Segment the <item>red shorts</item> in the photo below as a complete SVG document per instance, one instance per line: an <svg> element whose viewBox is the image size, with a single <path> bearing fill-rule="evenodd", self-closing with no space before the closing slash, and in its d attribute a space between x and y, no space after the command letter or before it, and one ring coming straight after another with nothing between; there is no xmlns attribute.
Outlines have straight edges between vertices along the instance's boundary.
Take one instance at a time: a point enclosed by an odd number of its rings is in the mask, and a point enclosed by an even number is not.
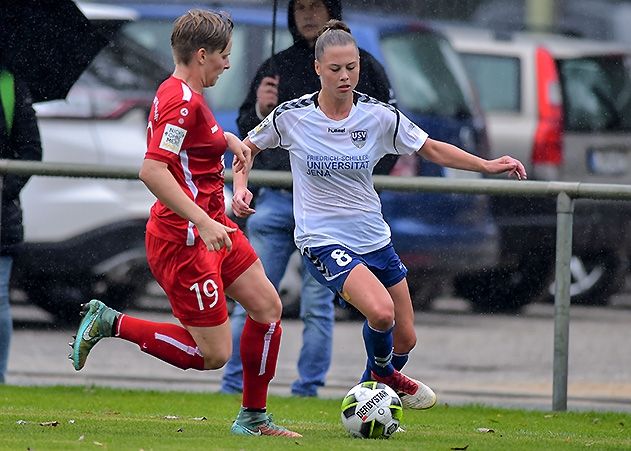
<svg viewBox="0 0 631 451"><path fill-rule="evenodd" d="M258 259L257 255L241 230L230 234L233 249L228 253L224 247L219 251L209 251L203 241L198 237L193 246L161 239L149 233L146 234L146 249L149 266L154 276L167 295L174 315L182 324L195 327L210 327L222 324L227 320L228 316L224 287L230 286L238 277Z"/></svg>

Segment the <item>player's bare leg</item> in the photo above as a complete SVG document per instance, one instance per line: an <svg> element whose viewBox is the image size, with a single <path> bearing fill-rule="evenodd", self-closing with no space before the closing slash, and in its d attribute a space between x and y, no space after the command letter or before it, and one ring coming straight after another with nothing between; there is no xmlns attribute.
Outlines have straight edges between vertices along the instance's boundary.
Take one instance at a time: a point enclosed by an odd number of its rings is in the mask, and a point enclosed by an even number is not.
<svg viewBox="0 0 631 451"><path fill-rule="evenodd" d="M425 409L433 407L436 402L436 396L432 390L420 381L409 377L395 369L391 362L393 345L393 331L395 323L395 313L397 309L389 292L366 266L362 264L355 266L344 283L344 291L348 298L348 302L355 306L367 319L364 325L363 333L371 371L371 378L388 385L398 393L404 406L413 409ZM405 306L402 301L399 306L402 321L406 326L405 310ZM394 290L402 289L404 284Z"/></svg>

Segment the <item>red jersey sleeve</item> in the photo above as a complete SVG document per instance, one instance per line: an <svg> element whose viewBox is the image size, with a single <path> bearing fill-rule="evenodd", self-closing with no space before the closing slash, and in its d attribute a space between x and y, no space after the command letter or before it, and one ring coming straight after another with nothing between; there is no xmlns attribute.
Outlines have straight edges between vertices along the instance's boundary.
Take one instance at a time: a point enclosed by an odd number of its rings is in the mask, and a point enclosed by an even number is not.
<svg viewBox="0 0 631 451"><path fill-rule="evenodd" d="M158 121L151 118L148 123L147 138L147 151L144 158L159 160L167 163L177 158L182 149L187 149L194 138L195 127L198 121L199 109L195 104L183 101L178 101L165 106L164 110L158 116Z"/></svg>

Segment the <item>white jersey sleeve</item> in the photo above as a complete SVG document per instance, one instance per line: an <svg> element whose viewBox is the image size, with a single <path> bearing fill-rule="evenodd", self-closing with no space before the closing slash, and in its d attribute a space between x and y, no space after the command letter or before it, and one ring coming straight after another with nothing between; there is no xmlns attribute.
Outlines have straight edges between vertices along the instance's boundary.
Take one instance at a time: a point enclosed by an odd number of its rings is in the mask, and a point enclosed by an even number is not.
<svg viewBox="0 0 631 451"><path fill-rule="evenodd" d="M279 131L275 122L275 116L277 107L258 125L255 128L248 132L248 137L253 144L260 149L263 150L270 148L274 148L279 146L281 141Z"/></svg>
<svg viewBox="0 0 631 451"><path fill-rule="evenodd" d="M386 132L384 138L384 144L389 153L410 155L418 151L423 145L428 138L428 134L414 123L402 113L398 110L394 109L394 114L388 114L389 122L386 122Z"/></svg>

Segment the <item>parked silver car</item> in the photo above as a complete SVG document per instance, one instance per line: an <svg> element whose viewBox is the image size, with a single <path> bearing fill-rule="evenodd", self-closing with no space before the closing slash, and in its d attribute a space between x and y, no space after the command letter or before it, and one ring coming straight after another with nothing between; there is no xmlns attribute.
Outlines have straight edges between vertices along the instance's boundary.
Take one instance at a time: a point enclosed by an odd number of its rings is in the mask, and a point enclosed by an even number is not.
<svg viewBox="0 0 631 451"><path fill-rule="evenodd" d="M492 155L496 157L508 153L522 160L526 164L530 179L631 184L631 47L616 44L548 34L500 32L474 28L445 25L441 28L462 56L476 87L486 116ZM457 287L462 295L471 298L480 311L514 310L539 297L549 298L554 291L553 283L555 230L555 199L534 199L497 197L492 200L494 212L502 233L502 267L463 278ZM571 296L574 303L604 304L623 284L631 244L628 230L630 203L581 200L576 203L573 247Z"/></svg>
<svg viewBox="0 0 631 451"><path fill-rule="evenodd" d="M550 31L593 39L612 41L616 41L627 44L631 43L631 29L628 25L631 18L631 5L628 1L610 0L562 0L553 2L554 17L549 27ZM530 0L487 0L479 5L471 17L471 21L477 25L488 28L501 28L513 30L526 30L535 26L541 26L529 22L527 3Z"/></svg>

